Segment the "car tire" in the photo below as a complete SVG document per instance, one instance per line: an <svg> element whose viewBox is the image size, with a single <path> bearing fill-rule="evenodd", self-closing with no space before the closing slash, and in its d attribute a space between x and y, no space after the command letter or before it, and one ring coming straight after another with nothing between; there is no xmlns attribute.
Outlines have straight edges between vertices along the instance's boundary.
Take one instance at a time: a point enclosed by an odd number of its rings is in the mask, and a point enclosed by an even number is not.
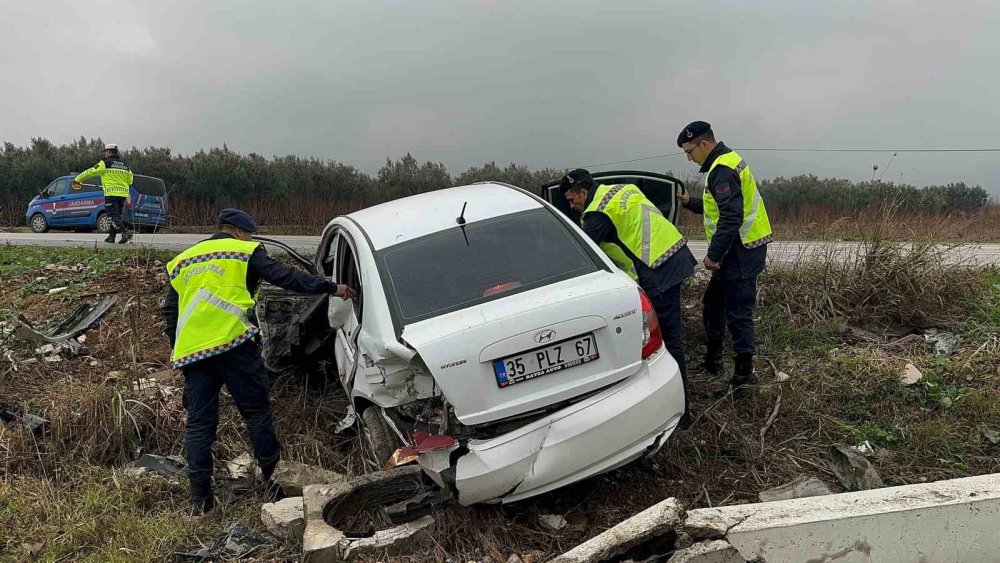
<svg viewBox="0 0 1000 563"><path fill-rule="evenodd" d="M44 233L48 231L49 227L46 219L44 215L40 213L36 213L30 218L29 225L34 233Z"/></svg>
<svg viewBox="0 0 1000 563"><path fill-rule="evenodd" d="M97 232L106 233L110 232L112 221L110 216L107 212L103 212L98 215L96 222L96 228Z"/></svg>
<svg viewBox="0 0 1000 563"><path fill-rule="evenodd" d="M403 445L402 441L392 428L381 412L381 407L371 406L362 411L361 417L363 433L374 456L377 465L380 470L392 456L395 451Z"/></svg>

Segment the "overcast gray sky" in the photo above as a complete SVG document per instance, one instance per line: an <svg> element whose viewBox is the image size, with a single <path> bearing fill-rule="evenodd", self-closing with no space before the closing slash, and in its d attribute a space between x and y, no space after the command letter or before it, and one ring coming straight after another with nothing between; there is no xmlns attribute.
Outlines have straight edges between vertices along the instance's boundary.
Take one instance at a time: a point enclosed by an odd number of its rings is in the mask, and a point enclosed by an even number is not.
<svg viewBox="0 0 1000 563"><path fill-rule="evenodd" d="M37 0L0 6L0 139L23 145L36 135L61 143L83 135L130 146L166 146L185 154L226 143L232 150L272 155L295 154L337 159L373 173L386 160L410 152L418 159L444 162L453 174L491 160L541 167L570 167L677 152L675 141L679 129L696 118L712 122L718 136L734 147L871 148L1000 147L1000 77L995 60L1000 47L1000 4L994 0L786 2L544 0L260 2ZM1000 153L899 154L884 178L921 185L961 180L1000 191ZM869 179L873 162L886 166L892 153L831 154L746 153L758 178L806 174ZM695 169L681 155L617 166L684 173Z"/></svg>

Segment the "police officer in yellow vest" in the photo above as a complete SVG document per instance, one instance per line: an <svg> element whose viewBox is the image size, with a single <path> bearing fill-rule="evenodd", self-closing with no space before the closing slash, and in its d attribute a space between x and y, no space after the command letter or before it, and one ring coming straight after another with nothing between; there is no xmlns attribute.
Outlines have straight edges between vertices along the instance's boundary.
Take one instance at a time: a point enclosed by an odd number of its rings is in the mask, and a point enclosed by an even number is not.
<svg viewBox="0 0 1000 563"><path fill-rule="evenodd" d="M665 346L677 363L685 386L685 414L681 424L688 422L686 368L681 313L680 287L682 281L693 273L696 260L687 245L686 239L636 186L631 184L597 185L588 170L576 169L564 176L560 183L560 191L575 210L580 211L583 230L609 257L616 265L638 283L651 301L658 319Z"/></svg>
<svg viewBox="0 0 1000 563"><path fill-rule="evenodd" d="M295 292L310 294L329 293L344 299L354 298L354 290L321 277L303 273L270 258L263 247L250 236L257 227L250 216L238 209L224 209L219 216L219 232L176 256L167 266L170 285L162 312L165 322L165 334L171 340L173 368L182 370L184 375L184 405L188 413L185 444L194 513L201 514L214 507L211 480L213 472L212 449L218 422L219 395L222 385L226 386L247 426L253 446L253 454L261 469L269 497L278 498L283 492L270 479L279 459L280 447L274 428L269 399L269 379L257 347L256 336L259 330L247 315L254 307L254 296L261 280Z"/></svg>
<svg viewBox="0 0 1000 563"><path fill-rule="evenodd" d="M709 123L696 121L683 128L677 140L678 146L683 149L689 160L701 165L700 171L706 175L703 197L684 195L681 200L685 207L704 216L704 224L709 247L703 264L713 272L703 299L703 311L707 348L704 366L709 373L721 375L723 371L722 351L727 325L732 336L736 370L729 384L736 399L746 395L757 381L753 366L755 347L753 315L755 304L757 277L765 267L767 244L772 241L772 233L766 210L750 168L744 159L721 142L717 142Z"/></svg>
<svg viewBox="0 0 1000 563"><path fill-rule="evenodd" d="M111 219L111 227L105 242L114 243L118 232L122 233L120 244L125 244L132 238L132 234L125 226L122 220L122 213L125 202L130 196L130 188L133 182L133 173L128 165L120 158L117 145L112 143L104 146L104 159L100 161L94 166L76 176L73 181L72 188L77 191L83 182L94 176L100 176L102 184L105 202L105 208Z"/></svg>

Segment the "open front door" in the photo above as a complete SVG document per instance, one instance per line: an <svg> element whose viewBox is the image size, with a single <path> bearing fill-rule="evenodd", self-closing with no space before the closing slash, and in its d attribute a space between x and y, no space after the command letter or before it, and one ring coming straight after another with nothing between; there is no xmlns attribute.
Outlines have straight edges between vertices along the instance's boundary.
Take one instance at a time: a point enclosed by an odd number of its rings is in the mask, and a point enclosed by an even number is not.
<svg viewBox="0 0 1000 563"><path fill-rule="evenodd" d="M635 184L672 224L676 224L681 205L678 198L686 190L681 180L667 175L650 172L636 171L605 171L592 173L593 177L598 184ZM565 199L559 192L559 181L555 180L542 186L540 195L568 216L575 222L579 223L579 213L571 209Z"/></svg>

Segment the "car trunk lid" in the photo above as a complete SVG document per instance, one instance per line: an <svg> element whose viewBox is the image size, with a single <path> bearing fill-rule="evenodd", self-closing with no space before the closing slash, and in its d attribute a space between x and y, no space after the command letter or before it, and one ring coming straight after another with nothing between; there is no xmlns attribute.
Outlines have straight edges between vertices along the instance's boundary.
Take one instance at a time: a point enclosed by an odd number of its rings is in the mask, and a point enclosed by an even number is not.
<svg viewBox="0 0 1000 563"><path fill-rule="evenodd" d="M629 376L637 370L641 359L642 324L639 297L635 285L622 274L599 271L404 326L401 337L406 343L417 351L463 424L473 425L521 415L581 396ZM508 373L506 383L498 374L497 361L504 362L503 372L510 365L505 360L514 363L514 374ZM521 376L537 374L528 379L516 379L519 371ZM523 371L518 369L516 359L521 359Z"/></svg>

